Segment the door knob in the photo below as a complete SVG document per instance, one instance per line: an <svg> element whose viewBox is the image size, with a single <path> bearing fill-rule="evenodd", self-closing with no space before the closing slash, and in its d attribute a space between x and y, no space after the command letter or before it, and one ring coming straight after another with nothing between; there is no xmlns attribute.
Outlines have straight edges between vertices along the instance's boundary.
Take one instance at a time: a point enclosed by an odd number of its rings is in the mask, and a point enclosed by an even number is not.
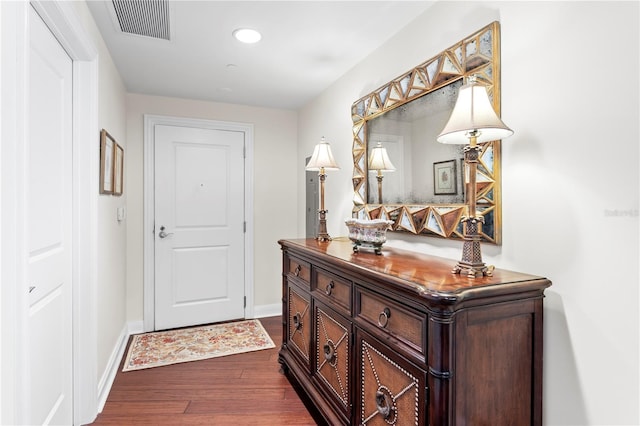
<svg viewBox="0 0 640 426"><path fill-rule="evenodd" d="M165 227L161 225L159 235L158 233L159 238L163 239L169 236L169 235L173 235L173 233L166 233L165 231Z"/></svg>

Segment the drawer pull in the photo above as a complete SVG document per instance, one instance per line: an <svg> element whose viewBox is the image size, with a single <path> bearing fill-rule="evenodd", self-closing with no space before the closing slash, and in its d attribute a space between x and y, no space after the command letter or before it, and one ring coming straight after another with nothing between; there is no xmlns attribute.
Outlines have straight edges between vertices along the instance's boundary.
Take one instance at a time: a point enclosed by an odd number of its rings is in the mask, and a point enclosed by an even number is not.
<svg viewBox="0 0 640 426"><path fill-rule="evenodd" d="M328 340L326 344L323 346L323 350L325 359L331 366L335 366L336 364L336 358L335 347L334 343L330 340Z"/></svg>
<svg viewBox="0 0 640 426"><path fill-rule="evenodd" d="M388 308L384 308L384 309L379 315L378 321L378 325L382 328L386 328L388 324L389 319L391 315L390 309Z"/></svg>
<svg viewBox="0 0 640 426"><path fill-rule="evenodd" d="M300 264L298 264L295 269L294 271L294 275L297 277L299 276L302 268Z"/></svg>
<svg viewBox="0 0 640 426"><path fill-rule="evenodd" d="M327 285L325 289L325 293L327 296L331 295L332 291L332 290L335 286L335 284L333 280L327 284Z"/></svg>
<svg viewBox="0 0 640 426"><path fill-rule="evenodd" d="M300 330L300 329L302 326L301 316L300 312L295 312L297 313L293 315L292 320L293 318L293 323L295 330Z"/></svg>
<svg viewBox="0 0 640 426"><path fill-rule="evenodd" d="M376 407L378 411L385 420L388 420L392 413L392 409L394 405L393 400L387 389L383 387L377 391L375 397ZM395 423L395 418L393 422L389 424Z"/></svg>

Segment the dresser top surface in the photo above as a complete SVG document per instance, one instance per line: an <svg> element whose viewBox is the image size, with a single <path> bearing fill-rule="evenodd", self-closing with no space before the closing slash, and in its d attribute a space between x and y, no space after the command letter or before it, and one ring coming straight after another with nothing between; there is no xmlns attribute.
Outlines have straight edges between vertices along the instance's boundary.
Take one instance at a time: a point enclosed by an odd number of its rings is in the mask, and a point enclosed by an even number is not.
<svg viewBox="0 0 640 426"><path fill-rule="evenodd" d="M385 246L380 256L368 250L353 251L351 241L345 237L340 237L328 242L321 242L311 238L303 239L280 240L279 242L283 248L297 250L310 256L325 255L353 272L376 275L383 275L387 278L392 278L397 284L419 294L459 297L465 294L515 290L522 291L524 287L541 290L551 285L550 281L542 277L495 268L493 276L470 278L465 275L453 274L451 271L458 261Z"/></svg>

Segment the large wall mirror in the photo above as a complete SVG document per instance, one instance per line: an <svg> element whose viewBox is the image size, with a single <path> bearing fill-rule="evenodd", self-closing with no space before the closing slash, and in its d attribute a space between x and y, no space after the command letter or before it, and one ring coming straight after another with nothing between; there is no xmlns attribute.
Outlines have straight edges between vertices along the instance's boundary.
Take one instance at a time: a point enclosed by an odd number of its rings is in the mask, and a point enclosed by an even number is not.
<svg viewBox="0 0 640 426"><path fill-rule="evenodd" d="M391 229L415 234L457 239L463 238L461 219L465 213L463 146L437 143L436 137L444 127L454 106L458 91L467 76L475 75L478 81L486 86L496 112L500 115L500 65L499 22L494 22L355 102L352 106L353 134L353 174L354 200L353 217L364 219L386 219L394 221ZM501 244L501 196L500 141L482 143L477 174L477 211L485 220L481 234L483 241L497 244ZM381 171L373 170L369 163L372 151L381 147L385 148L387 153L386 164Z"/></svg>

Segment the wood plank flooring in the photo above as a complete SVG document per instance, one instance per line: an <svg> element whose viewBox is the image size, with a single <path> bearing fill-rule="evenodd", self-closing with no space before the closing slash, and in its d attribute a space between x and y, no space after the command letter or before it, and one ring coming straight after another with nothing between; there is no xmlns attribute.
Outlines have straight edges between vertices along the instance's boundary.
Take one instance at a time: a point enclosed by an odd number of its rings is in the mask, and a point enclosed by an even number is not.
<svg viewBox="0 0 640 426"><path fill-rule="evenodd" d="M296 391L281 370L277 358L282 336L282 321L280 316L259 319L276 344L276 348L248 353L123 373L121 365L103 410L98 416L93 425L269 425L291 425L304 426L317 424Z"/></svg>

